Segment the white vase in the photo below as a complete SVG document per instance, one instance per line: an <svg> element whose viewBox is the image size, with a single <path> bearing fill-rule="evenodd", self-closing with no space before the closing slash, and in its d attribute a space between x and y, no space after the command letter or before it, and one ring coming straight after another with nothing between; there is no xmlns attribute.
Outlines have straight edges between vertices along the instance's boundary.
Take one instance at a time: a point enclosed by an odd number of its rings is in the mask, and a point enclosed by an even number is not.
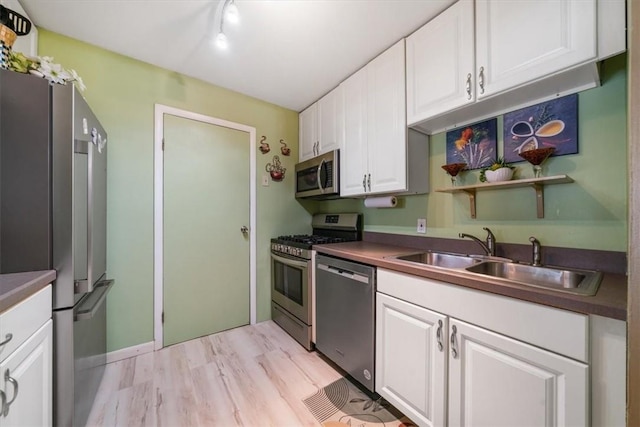
<svg viewBox="0 0 640 427"><path fill-rule="evenodd" d="M488 170L485 171L485 177L488 182L494 182L507 181L512 179L513 173L513 169L507 167L503 167L494 171Z"/></svg>

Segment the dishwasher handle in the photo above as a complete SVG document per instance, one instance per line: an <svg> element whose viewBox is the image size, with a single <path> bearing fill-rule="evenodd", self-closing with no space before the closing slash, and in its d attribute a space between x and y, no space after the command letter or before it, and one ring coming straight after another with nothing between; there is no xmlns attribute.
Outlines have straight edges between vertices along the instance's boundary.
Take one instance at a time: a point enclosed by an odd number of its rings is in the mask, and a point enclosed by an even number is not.
<svg viewBox="0 0 640 427"><path fill-rule="evenodd" d="M370 284L370 278L367 276L352 272L344 269L324 264L319 263L317 266L318 269L334 274L350 279L366 284Z"/></svg>

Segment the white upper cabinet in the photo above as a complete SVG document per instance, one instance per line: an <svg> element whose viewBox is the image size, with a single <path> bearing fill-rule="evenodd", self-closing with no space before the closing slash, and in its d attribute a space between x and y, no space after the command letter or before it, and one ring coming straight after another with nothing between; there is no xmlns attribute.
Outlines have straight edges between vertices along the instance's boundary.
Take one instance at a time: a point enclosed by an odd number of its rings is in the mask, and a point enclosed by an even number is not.
<svg viewBox="0 0 640 427"><path fill-rule="evenodd" d="M389 193L425 193L428 187L428 137L413 131L408 132L406 124L405 43L401 40L346 80L341 85L342 92L344 125L344 138L341 154L341 196L364 196Z"/></svg>
<svg viewBox="0 0 640 427"><path fill-rule="evenodd" d="M338 86L318 101L300 113L299 118L299 160L303 161L318 155L337 149L341 148L342 142L343 130L341 110L341 90Z"/></svg>
<svg viewBox="0 0 640 427"><path fill-rule="evenodd" d="M366 189L366 175L368 168L367 125L367 68L362 68L341 84L344 121L344 135L345 141L340 156L340 176L341 196L365 193Z"/></svg>
<svg viewBox="0 0 640 427"><path fill-rule="evenodd" d="M318 125L317 118L317 104L316 102L299 114L299 160L302 161L311 158L315 155L318 143L317 132Z"/></svg>
<svg viewBox="0 0 640 427"><path fill-rule="evenodd" d="M522 1L476 0L476 70L478 93L478 98L495 95L506 90L595 59L597 55L596 0L526 0Z"/></svg>
<svg viewBox="0 0 640 427"><path fill-rule="evenodd" d="M341 148L342 135L343 129L341 111L341 98L340 94L342 89L339 87L333 90L323 97L317 103L318 123L319 155L336 149Z"/></svg>
<svg viewBox="0 0 640 427"><path fill-rule="evenodd" d="M407 186L407 141L405 75L405 44L402 40L376 58L367 66L368 90L368 159L369 169L367 177L368 183L368 193L383 193L406 190Z"/></svg>
<svg viewBox="0 0 640 427"><path fill-rule="evenodd" d="M455 109L476 100L475 82L474 23L474 5L472 1L461 1L453 5L406 39L407 93L407 122L412 124L447 111Z"/></svg>
<svg viewBox="0 0 640 427"><path fill-rule="evenodd" d="M622 52L626 49L624 37L625 19L624 0L460 0L407 38L407 124L429 135L557 97L595 87L600 84L597 61Z"/></svg>

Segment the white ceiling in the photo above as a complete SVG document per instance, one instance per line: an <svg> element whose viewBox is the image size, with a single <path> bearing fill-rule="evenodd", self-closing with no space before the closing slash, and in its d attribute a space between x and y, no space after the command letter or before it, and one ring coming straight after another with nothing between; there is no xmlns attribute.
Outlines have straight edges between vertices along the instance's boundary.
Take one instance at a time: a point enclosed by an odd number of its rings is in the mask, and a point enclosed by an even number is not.
<svg viewBox="0 0 640 427"><path fill-rule="evenodd" d="M27 14L37 26L134 58L300 112L388 47L414 31L456 0L235 0L240 14L240 23L234 25L225 21L224 27L229 43L228 50L220 50L210 42L218 32L221 2L213 0L19 0Z"/></svg>

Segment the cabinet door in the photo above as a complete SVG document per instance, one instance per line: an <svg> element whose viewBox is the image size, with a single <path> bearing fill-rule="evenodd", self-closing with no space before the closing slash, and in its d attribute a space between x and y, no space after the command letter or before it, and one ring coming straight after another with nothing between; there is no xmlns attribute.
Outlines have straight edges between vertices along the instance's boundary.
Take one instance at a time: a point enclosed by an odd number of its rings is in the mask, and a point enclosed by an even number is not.
<svg viewBox="0 0 640 427"><path fill-rule="evenodd" d="M303 161L313 157L317 154L316 150L318 145L317 116L317 103L315 103L299 114L299 160Z"/></svg>
<svg viewBox="0 0 640 427"><path fill-rule="evenodd" d="M474 6L472 0L460 0L406 39L407 91L407 120L409 125L434 117L475 101L474 30Z"/></svg>
<svg viewBox="0 0 640 427"><path fill-rule="evenodd" d="M340 125L341 117L339 113L340 94L341 88L336 88L320 99L317 103L318 132L319 148L319 155L337 149L341 148L341 140L340 133L343 127Z"/></svg>
<svg viewBox="0 0 640 427"><path fill-rule="evenodd" d="M440 314L377 292L376 313L376 391L418 424L428 426L445 426L446 400L447 318Z"/></svg>
<svg viewBox="0 0 640 427"><path fill-rule="evenodd" d="M368 82L368 162L369 168L367 178L372 183L366 185L369 193L380 193L406 190L407 186L407 137L406 114L405 61L405 48L403 39L376 58L366 66Z"/></svg>
<svg viewBox="0 0 640 427"><path fill-rule="evenodd" d="M596 0L529 0L515 1L493 0L476 0L476 75L478 83L478 98L490 96L514 87L530 82L592 59L596 57L597 44L596 33Z"/></svg>
<svg viewBox="0 0 640 427"><path fill-rule="evenodd" d="M0 389L6 394L7 402L11 401L6 417L0 416L0 424L6 426L22 425L27 426L46 426L52 424L52 320L48 321L0 365Z"/></svg>
<svg viewBox="0 0 640 427"><path fill-rule="evenodd" d="M341 196L363 195L366 191L366 174L368 170L367 159L367 72L365 67L351 76L341 84L342 91L341 95L344 115L344 141L340 156L340 180Z"/></svg>
<svg viewBox="0 0 640 427"><path fill-rule="evenodd" d="M449 426L585 426L589 423L588 408L589 391L588 386L588 366L570 359L451 318L449 324L450 341L449 376Z"/></svg>

